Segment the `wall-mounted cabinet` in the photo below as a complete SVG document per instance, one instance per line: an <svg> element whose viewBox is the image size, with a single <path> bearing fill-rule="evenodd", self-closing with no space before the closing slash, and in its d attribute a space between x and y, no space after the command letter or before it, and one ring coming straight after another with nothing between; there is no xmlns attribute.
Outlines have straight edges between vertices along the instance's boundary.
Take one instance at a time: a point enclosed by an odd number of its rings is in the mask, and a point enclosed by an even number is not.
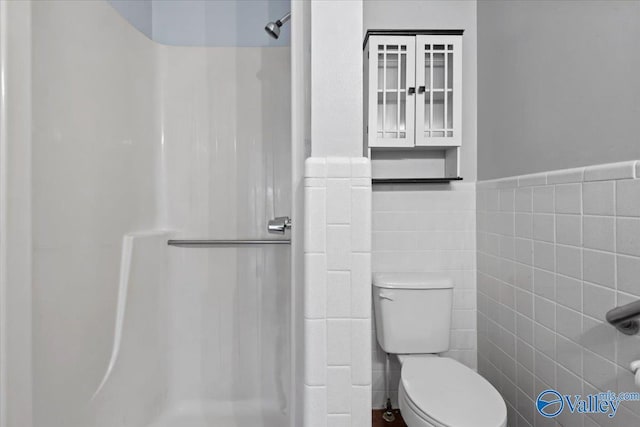
<svg viewBox="0 0 640 427"><path fill-rule="evenodd" d="M374 175L376 171L375 161L383 150L400 150L402 154L393 156L383 155L387 164L390 157L413 158L413 164L426 157L430 158L429 165L423 176L413 178L434 178L437 173L445 174L437 177L458 177L459 151L462 141L461 129L462 111L462 30L439 30L435 31L368 31L364 45L365 153L374 163ZM419 152L425 150L441 150L442 168L435 167L434 154L426 156ZM398 174L402 176L404 168L398 166ZM392 168L384 174L394 173Z"/></svg>

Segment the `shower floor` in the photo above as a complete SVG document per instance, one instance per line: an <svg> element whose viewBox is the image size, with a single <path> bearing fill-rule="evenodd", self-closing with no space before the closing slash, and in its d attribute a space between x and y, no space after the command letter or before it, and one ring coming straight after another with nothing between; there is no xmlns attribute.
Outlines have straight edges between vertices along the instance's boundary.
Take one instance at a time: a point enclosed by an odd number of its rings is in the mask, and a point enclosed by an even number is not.
<svg viewBox="0 0 640 427"><path fill-rule="evenodd" d="M282 427L288 424L287 415L275 407L270 407L259 401L209 402L185 402L169 409L147 427Z"/></svg>

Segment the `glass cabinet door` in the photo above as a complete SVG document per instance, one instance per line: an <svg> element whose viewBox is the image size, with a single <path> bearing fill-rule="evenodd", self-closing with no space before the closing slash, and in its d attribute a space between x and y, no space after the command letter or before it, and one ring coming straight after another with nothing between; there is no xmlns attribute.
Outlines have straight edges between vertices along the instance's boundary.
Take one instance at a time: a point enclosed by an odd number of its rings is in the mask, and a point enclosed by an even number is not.
<svg viewBox="0 0 640 427"><path fill-rule="evenodd" d="M415 101L415 37L393 36L372 36L369 41L368 108L368 143L370 147L409 147L415 145L414 123Z"/></svg>
<svg viewBox="0 0 640 427"><path fill-rule="evenodd" d="M416 36L416 146L461 146L461 38L457 36Z"/></svg>

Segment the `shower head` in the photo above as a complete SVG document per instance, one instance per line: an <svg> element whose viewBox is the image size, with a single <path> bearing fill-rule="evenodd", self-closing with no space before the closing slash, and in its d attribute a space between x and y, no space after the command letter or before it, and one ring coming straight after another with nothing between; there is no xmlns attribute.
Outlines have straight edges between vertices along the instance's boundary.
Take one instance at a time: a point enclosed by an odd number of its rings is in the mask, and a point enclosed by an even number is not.
<svg viewBox="0 0 640 427"><path fill-rule="evenodd" d="M274 22L270 22L265 26L265 30L273 39L278 39L280 34L280 29L284 23L290 20L291 14L289 11L288 13L278 20Z"/></svg>

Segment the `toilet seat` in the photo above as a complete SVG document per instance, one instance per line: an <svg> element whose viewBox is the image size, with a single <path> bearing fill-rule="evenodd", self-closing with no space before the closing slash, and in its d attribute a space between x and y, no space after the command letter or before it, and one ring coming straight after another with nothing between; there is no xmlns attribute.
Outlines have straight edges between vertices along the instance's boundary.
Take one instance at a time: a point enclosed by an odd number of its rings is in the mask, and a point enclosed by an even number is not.
<svg viewBox="0 0 640 427"><path fill-rule="evenodd" d="M400 386L400 409L410 427L434 426L439 427L506 427L506 406L501 396L490 383L474 371L451 358L443 357L413 357L405 360L402 366Z"/></svg>

